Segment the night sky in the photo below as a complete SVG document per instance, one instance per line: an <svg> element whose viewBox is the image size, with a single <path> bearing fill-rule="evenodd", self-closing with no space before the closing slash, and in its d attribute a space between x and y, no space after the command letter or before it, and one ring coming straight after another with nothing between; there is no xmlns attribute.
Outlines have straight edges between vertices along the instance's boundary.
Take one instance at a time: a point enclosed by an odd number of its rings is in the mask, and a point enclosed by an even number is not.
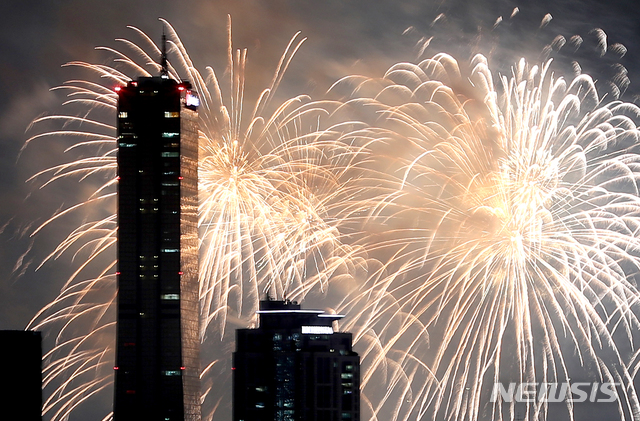
<svg viewBox="0 0 640 421"><path fill-rule="evenodd" d="M632 102L640 91L640 7L635 0L542 0L438 0L316 1L258 0L122 1L69 0L63 1L8 0L3 2L0 18L0 149L0 329L23 329L36 312L54 298L70 272L68 257L37 267L76 220L62 220L59 235L51 231L31 239L29 233L40 223L58 209L74 202L84 192L75 190L66 183L55 183L42 190L24 181L39 170L64 161L63 146L52 141L34 143L20 153L23 144L32 133L26 131L31 121L41 115L62 112L63 94L49 90L70 79L82 76L82 71L61 66L73 60L110 64L109 53L95 50L96 46L119 47L118 39L135 35L126 25L134 25L159 41L162 29L159 17L167 19L176 29L199 70L211 65L219 72L224 71L226 48L225 36L227 13L232 15L235 46L249 48L249 90L255 90L269 82L280 54L293 34L299 31L308 38L297 55L278 92L283 98L305 93L319 100L334 81L350 73L379 76L395 62L416 60L416 41L423 35L435 37L429 52L447 51L463 62L475 52L485 52L495 69L508 70L511 63L522 56L535 61L546 44L558 34L569 37L577 33L585 38L585 45L577 56L583 69L600 83L609 77L612 63L618 62L627 68L631 84L622 98ZM622 43L629 49L624 57L600 57L590 46L590 30L601 27L609 36L609 44ZM557 57L560 65L573 59L577 55L563 52ZM553 19L543 30L538 28L546 13L553 15ZM493 24L499 16L504 16L504 23L492 32ZM521 12L511 22L507 18L516 6ZM431 24L442 12L447 18L445 23Z"/></svg>

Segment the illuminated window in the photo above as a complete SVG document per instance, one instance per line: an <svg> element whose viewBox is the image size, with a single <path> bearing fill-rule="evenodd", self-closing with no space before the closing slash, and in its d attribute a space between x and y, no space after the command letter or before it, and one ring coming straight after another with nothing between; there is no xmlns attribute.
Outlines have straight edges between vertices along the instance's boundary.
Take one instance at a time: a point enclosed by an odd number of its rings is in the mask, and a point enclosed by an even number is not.
<svg viewBox="0 0 640 421"><path fill-rule="evenodd" d="M332 327L328 326L303 326L302 325L301 330L303 334L333 334L333 330Z"/></svg>
<svg viewBox="0 0 640 421"><path fill-rule="evenodd" d="M351 373L342 373L341 376L342 379L351 379L353 378L353 374Z"/></svg>
<svg viewBox="0 0 640 421"><path fill-rule="evenodd" d="M128 112L119 112L118 117L121 118L128 118Z"/></svg>
<svg viewBox="0 0 640 421"><path fill-rule="evenodd" d="M164 157L179 157L179 152L162 152L161 156Z"/></svg>
<svg viewBox="0 0 640 421"><path fill-rule="evenodd" d="M167 118L178 118L179 116L179 112L173 112L165 111L164 113L164 117Z"/></svg>
<svg viewBox="0 0 640 421"><path fill-rule="evenodd" d="M164 370L166 371L162 371L162 374L166 376L179 376L181 375L181 371L177 370Z"/></svg>
<svg viewBox="0 0 640 421"><path fill-rule="evenodd" d="M179 252L179 249L175 248L164 248L160 250L162 251L160 252L170 253Z"/></svg>
<svg viewBox="0 0 640 421"><path fill-rule="evenodd" d="M163 132L162 135L163 138L170 138L179 137L179 133L173 132Z"/></svg>
<svg viewBox="0 0 640 421"><path fill-rule="evenodd" d="M180 298L179 294L162 294L161 297L162 300L179 300Z"/></svg>
<svg viewBox="0 0 640 421"><path fill-rule="evenodd" d="M199 98L191 93L187 93L185 101L187 106L197 107L200 105L200 101Z"/></svg>

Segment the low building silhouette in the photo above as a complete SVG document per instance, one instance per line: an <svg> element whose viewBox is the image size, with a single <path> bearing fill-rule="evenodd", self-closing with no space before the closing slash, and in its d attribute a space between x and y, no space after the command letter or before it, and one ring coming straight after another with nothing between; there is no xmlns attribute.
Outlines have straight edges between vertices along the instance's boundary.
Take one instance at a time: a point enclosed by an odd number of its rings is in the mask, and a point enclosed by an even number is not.
<svg viewBox="0 0 640 421"><path fill-rule="evenodd" d="M0 394L0 404L2 408L2 420L40 421L42 408L42 342L41 333L37 331L0 330L0 360L4 363L3 374L5 386Z"/></svg>
<svg viewBox="0 0 640 421"><path fill-rule="evenodd" d="M333 314L328 314L321 310L304 310L296 302L267 300L260 302L259 319L259 329L239 329L236 333L236 350L233 355L233 421L359 421L360 409L360 356L352 350L352 333L334 332L333 323L344 316Z"/></svg>

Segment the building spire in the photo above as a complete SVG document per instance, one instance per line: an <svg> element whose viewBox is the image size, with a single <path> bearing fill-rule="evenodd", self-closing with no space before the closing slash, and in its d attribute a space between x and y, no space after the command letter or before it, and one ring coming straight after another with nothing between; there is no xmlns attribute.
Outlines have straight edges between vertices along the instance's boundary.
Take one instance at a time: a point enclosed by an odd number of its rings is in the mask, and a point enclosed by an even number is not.
<svg viewBox="0 0 640 421"><path fill-rule="evenodd" d="M166 40L166 36L163 28L162 40L161 57L161 71L160 76L164 78L168 78L168 64L167 59Z"/></svg>

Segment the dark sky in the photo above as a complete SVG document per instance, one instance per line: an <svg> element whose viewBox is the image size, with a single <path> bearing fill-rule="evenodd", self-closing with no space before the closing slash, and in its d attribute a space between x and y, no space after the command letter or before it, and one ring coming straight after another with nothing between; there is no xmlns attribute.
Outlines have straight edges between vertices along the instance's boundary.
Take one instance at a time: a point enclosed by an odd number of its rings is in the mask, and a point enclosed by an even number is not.
<svg viewBox="0 0 640 421"><path fill-rule="evenodd" d="M431 52L442 49L455 54L461 62L478 49L490 55L496 68L506 70L512 61L522 56L535 60L546 43L556 35L581 34L587 41L591 29L600 27L608 34L610 44L621 42L629 49L627 55L619 60L588 51L588 42L579 56L584 70L593 69L595 80L606 80L612 61L618 61L628 69L631 84L625 98L631 100L640 90L640 7L635 0L522 0L384 0L370 1L252 0L126 1L68 0L64 1L4 0L0 12L0 201L0 329L23 329L38 309L54 298L69 273L67 260L47 264L36 272L35 268L59 241L54 232L31 240L28 235L34 227L58 208L74 201L68 186L55 184L40 192L24 181L33 173L64 159L61 146L51 142L35 143L19 156L20 149L30 134L25 132L31 120L41 115L59 112L63 96L49 89L77 76L79 72L60 66L74 60L109 63L109 55L95 50L96 46L118 46L114 39L134 36L126 25L137 26L156 39L160 37L160 16L175 26L199 70L210 64L221 72L225 65L225 29L227 12L232 14L235 46L249 48L249 60L254 69L251 80L258 86L266 84L271 76L277 59L292 35L299 30L308 38L297 56L279 92L284 96L308 93L318 98L336 79L351 73L379 76L394 62L415 60L415 42L421 34L436 36ZM551 13L553 20L543 31L537 29L545 13ZM504 16L506 22L493 34L491 29L498 16ZM447 17L446 22L431 26L432 21L443 12ZM515 6L521 13L512 21L506 21ZM415 31L402 35L407 27L414 27Z"/></svg>

